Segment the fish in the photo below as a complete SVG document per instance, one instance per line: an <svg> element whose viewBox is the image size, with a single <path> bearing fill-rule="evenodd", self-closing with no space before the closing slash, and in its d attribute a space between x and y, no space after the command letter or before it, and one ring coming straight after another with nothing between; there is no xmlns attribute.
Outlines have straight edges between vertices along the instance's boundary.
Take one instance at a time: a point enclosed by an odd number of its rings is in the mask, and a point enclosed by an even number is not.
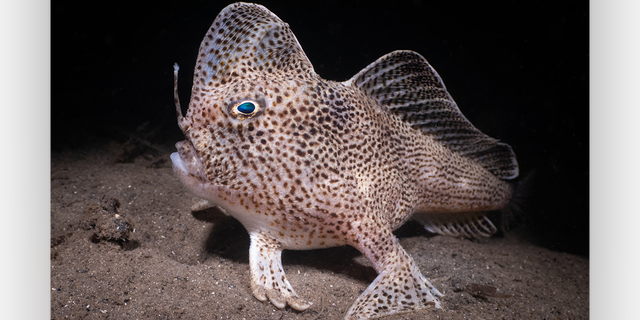
<svg viewBox="0 0 640 320"><path fill-rule="evenodd" d="M394 51L376 60L348 80L342 82L326 80L319 76L288 25L261 4L235 3L223 8L208 30L199 48L188 109L183 117L178 94L178 65L174 64L174 94L178 124L186 139L175 144L177 151L171 154L174 173L189 192L234 217L245 227L250 237L249 260L251 291L258 300L269 301L278 308L308 309L313 302L298 295L285 275L281 260L282 250L305 250L348 245L358 249L371 263L378 275L348 310L344 319L368 319L429 308L442 308L440 291L423 275L413 259L402 247L393 231L414 218L432 233L463 237L489 237L497 231L486 212L507 208L515 190L510 180L518 176L518 162L510 146L482 133L463 116L438 74L421 54L407 50Z"/></svg>

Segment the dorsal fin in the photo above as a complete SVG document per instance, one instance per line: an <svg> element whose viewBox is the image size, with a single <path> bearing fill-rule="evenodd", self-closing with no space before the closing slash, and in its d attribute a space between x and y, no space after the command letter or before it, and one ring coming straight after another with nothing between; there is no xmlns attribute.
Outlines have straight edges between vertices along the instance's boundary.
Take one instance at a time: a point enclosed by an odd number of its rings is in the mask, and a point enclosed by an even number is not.
<svg viewBox="0 0 640 320"><path fill-rule="evenodd" d="M194 90L206 91L216 86L223 85L239 75L249 75L268 74L275 70L280 70L279 75L294 74L298 77L305 77L314 72L313 68L295 36L290 29L288 24L284 22L262 5L245 3L234 3L224 8L217 16L201 43L194 73Z"/></svg>
<svg viewBox="0 0 640 320"><path fill-rule="evenodd" d="M438 141L453 151L476 161L496 176L503 179L511 179L518 176L518 165L514 154L510 146L482 133L469 122L460 111L437 72L429 64L424 57L414 51L394 51L376 60L345 83L359 88L376 101L416 129L434 137Z"/></svg>

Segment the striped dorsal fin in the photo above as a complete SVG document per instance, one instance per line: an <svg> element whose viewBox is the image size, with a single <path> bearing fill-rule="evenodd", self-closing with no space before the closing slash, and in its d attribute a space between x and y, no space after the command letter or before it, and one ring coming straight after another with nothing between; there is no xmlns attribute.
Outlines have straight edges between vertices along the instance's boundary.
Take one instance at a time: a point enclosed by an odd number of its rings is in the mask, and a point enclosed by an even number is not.
<svg viewBox="0 0 640 320"><path fill-rule="evenodd" d="M447 90L439 75L420 54L412 51L394 51L380 58L365 68L345 83L360 89L384 107L414 128L432 137L454 152L478 162L497 177L503 179L512 179L518 176L518 166L515 155L510 146L484 134L472 125L464 116Z"/></svg>

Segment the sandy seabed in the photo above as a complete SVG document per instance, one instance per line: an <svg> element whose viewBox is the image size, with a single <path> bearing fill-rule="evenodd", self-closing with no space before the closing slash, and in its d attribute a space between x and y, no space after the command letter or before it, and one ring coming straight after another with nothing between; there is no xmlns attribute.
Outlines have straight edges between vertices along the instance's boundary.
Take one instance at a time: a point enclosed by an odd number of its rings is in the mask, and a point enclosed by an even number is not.
<svg viewBox="0 0 640 320"><path fill-rule="evenodd" d="M187 192L173 174L169 158L172 148L144 145L120 145L113 143L100 148L52 153L51 173L51 319L342 319L354 301L377 275L368 262L355 248L347 247L302 251L284 251L282 259L285 271L293 287L301 297L314 303L308 310L300 312L290 308L278 309L271 304L254 299L250 288L248 260L249 236L239 222L215 209L191 211L198 199ZM410 222L396 232L402 245L413 257L425 276L443 293L442 309L429 309L383 318L388 319L589 319L589 259L580 256L552 251L529 243L523 231L517 229L501 237L472 240L429 234L415 223Z"/></svg>

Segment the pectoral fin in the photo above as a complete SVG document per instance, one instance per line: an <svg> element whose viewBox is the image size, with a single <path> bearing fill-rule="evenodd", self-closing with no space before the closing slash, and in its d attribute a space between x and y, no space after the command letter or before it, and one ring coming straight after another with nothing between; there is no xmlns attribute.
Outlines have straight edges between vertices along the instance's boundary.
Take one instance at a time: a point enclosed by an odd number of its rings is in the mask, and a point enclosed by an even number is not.
<svg viewBox="0 0 640 320"><path fill-rule="evenodd" d="M389 241L378 241L383 246L377 247L369 247L369 250L361 250L379 271L379 275L359 297L349 310L345 319L370 319L432 307L441 309L441 304L439 299L442 295L421 273L414 261L401 246L392 234L388 232Z"/></svg>

